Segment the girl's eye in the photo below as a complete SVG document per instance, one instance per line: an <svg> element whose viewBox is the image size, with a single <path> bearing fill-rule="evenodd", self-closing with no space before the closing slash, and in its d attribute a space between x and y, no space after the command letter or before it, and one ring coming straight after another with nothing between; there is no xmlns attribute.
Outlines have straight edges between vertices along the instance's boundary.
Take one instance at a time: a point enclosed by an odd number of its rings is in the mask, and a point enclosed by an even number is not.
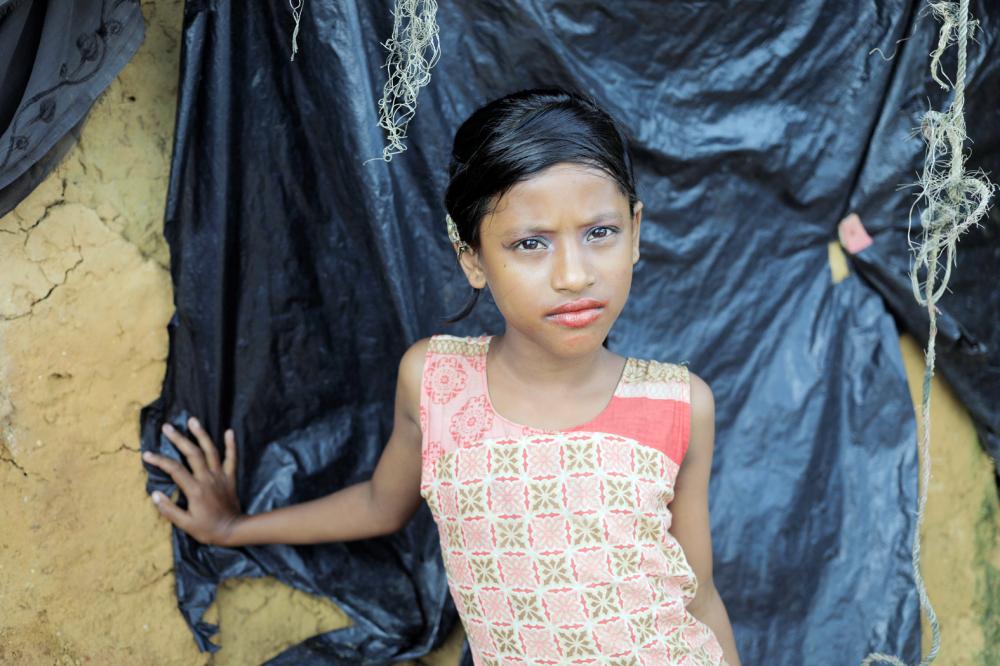
<svg viewBox="0 0 1000 666"><path fill-rule="evenodd" d="M617 229L613 227L605 226L600 226L592 229L588 232L587 239L594 239L598 240L606 238L618 232Z"/></svg>
<svg viewBox="0 0 1000 666"><path fill-rule="evenodd" d="M529 251L543 249L544 246L541 240L537 238L526 238L514 244L514 249L521 249Z"/></svg>

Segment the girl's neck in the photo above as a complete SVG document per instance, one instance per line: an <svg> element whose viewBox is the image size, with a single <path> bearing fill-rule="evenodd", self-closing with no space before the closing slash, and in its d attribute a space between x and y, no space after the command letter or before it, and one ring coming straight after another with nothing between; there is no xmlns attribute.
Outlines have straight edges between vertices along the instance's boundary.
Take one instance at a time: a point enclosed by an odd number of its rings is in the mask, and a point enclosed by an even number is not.
<svg viewBox="0 0 1000 666"><path fill-rule="evenodd" d="M531 393L554 391L565 392L569 389L584 390L597 384L601 386L609 373L614 376L622 358L602 346L592 351L578 356L560 357L548 352L517 332L508 329L503 335L492 337L489 348L488 363L491 375L502 380L504 384L531 388Z"/></svg>

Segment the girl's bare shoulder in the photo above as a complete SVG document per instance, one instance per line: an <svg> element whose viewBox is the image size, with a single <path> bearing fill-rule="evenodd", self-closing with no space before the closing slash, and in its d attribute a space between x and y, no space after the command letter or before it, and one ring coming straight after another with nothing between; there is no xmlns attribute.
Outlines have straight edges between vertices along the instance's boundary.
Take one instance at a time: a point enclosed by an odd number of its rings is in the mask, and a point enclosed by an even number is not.
<svg viewBox="0 0 1000 666"><path fill-rule="evenodd" d="M715 402L712 390L707 382L693 372L689 372L690 380L690 401L691 423L688 452L686 458L705 460L711 460L714 448L715 420Z"/></svg>
<svg viewBox="0 0 1000 666"><path fill-rule="evenodd" d="M692 414L714 414L714 395L708 383L695 373L689 370L688 374L690 378L690 401Z"/></svg>
<svg viewBox="0 0 1000 666"><path fill-rule="evenodd" d="M397 382L397 393L406 411L415 421L419 422L420 396L423 371L428 349L432 338L423 338L413 343L402 356L399 366Z"/></svg>

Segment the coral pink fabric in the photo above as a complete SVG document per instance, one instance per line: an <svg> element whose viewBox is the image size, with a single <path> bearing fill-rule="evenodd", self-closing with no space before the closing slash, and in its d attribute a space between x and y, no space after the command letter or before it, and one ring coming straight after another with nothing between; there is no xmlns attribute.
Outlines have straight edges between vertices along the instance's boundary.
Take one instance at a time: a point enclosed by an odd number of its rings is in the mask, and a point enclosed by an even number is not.
<svg viewBox="0 0 1000 666"><path fill-rule="evenodd" d="M690 381L686 366L629 358L611 401L597 417L575 428L549 432L510 421L492 409L486 379L486 356L491 338L432 337L425 363L421 394L422 462L421 491L438 525L447 577L477 665L634 664L699 666L724 664L721 647L709 628L685 610L697 591L697 580L680 546L669 532L674 483L688 445L690 422Z"/></svg>

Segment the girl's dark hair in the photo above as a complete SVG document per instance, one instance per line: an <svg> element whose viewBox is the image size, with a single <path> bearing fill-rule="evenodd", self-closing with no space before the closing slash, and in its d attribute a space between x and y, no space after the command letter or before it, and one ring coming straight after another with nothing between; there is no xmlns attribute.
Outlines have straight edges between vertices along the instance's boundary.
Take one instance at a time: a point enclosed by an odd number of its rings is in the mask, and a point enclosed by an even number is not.
<svg viewBox="0 0 1000 666"><path fill-rule="evenodd" d="M558 88L522 90L497 99L476 110L458 129L455 136L449 172L450 180L445 193L445 207L458 229L461 239L474 249L480 248L480 224L496 203L514 185L557 163L573 163L600 169L616 182L628 201L631 216L638 201L627 137L619 124L590 97ZM472 298L459 313L447 319L448 324L465 318L476 304L481 290L475 288Z"/></svg>

